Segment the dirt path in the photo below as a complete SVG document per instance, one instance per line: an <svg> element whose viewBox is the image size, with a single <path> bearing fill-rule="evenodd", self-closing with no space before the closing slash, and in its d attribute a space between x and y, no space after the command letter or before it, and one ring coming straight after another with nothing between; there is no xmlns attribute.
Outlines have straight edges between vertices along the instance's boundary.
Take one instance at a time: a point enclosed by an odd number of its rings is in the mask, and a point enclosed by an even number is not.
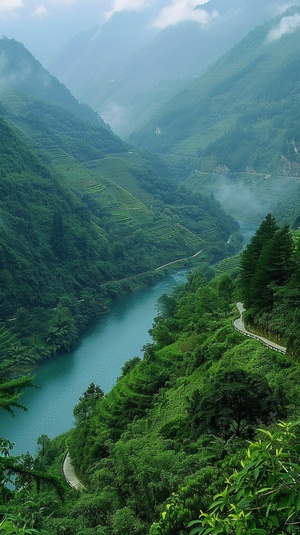
<svg viewBox="0 0 300 535"><path fill-rule="evenodd" d="M163 268L176 263L188 260L188 259L197 257L202 251L202 250L199 251L191 256L187 257L172 261L168 263L158 267L159 268L155 268L155 271L157 271Z"/></svg>
<svg viewBox="0 0 300 535"><path fill-rule="evenodd" d="M251 338L256 339L260 341L265 345L270 348L278 352L285 354L286 352L286 347L284 347L274 342L269 340L266 338L252 333L248 331L245 327L242 316L245 310L242 303L238 302L236 305L240 315L233 323L235 329L245 335Z"/></svg>
<svg viewBox="0 0 300 535"><path fill-rule="evenodd" d="M68 452L67 452L64 458L63 465L62 463L62 468L63 474L66 480L71 487L77 490L81 490L85 489L84 485L82 483L77 477L73 466Z"/></svg>

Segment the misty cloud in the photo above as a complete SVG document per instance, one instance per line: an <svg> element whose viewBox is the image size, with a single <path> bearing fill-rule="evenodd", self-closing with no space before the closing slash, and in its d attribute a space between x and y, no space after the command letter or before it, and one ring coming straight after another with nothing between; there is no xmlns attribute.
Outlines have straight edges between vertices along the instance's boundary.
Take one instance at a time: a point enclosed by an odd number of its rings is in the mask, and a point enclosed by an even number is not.
<svg viewBox="0 0 300 535"><path fill-rule="evenodd" d="M44 18L42 17L48 16L49 12L49 10L43 5L37 5L35 9L31 15L33 17L40 18Z"/></svg>
<svg viewBox="0 0 300 535"><path fill-rule="evenodd" d="M104 121L109 124L114 131L118 131L118 129L124 126L128 122L129 118L129 114L126 108L121 106L115 102L111 102L104 110L101 110L101 115Z"/></svg>
<svg viewBox="0 0 300 535"><path fill-rule="evenodd" d="M286 10L296 5L299 5L299 0L293 0L293 1L282 3L281 4L271 3L268 8L271 12L273 17L274 16L275 16L283 14Z"/></svg>
<svg viewBox="0 0 300 535"><path fill-rule="evenodd" d="M1 51L0 58L0 72L1 84L2 88L18 86L20 83L22 81L30 76L32 72L32 66L26 61L20 62L15 70L7 72L7 67L10 63L5 53Z"/></svg>
<svg viewBox="0 0 300 535"><path fill-rule="evenodd" d="M200 9L198 5L206 4L207 0L201 2L193 0L172 0L172 3L164 7L154 21L154 25L158 28L162 29L171 25L175 25L180 22L187 21L194 21L199 23L202 25L207 25L212 19L216 18L219 14L215 9L212 13L210 13L204 9Z"/></svg>
<svg viewBox="0 0 300 535"><path fill-rule="evenodd" d="M24 4L22 0L0 0L0 17L6 19L17 14L19 10L23 8Z"/></svg>
<svg viewBox="0 0 300 535"><path fill-rule="evenodd" d="M282 18L278 26L270 31L267 37L267 41L270 42L274 41L278 39L283 35L289 33L291 33L296 30L296 28L300 26L300 14L296 13L295 15L291 16L286 16Z"/></svg>
<svg viewBox="0 0 300 535"><path fill-rule="evenodd" d="M153 2L150 0L114 0L111 9L107 12L105 14L105 19L108 20L113 14L117 12L121 12L126 11L124 12L140 11L145 8L149 7Z"/></svg>

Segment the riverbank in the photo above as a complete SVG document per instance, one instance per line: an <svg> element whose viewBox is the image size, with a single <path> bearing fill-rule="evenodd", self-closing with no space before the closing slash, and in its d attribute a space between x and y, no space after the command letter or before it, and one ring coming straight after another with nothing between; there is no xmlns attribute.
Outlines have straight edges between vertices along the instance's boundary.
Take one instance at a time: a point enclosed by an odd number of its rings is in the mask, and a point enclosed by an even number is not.
<svg viewBox="0 0 300 535"><path fill-rule="evenodd" d="M175 273L165 275L156 284L123 296L112 303L110 312L92 321L73 350L41 363L35 370L34 384L39 388L27 389L22 396L22 403L28 408L28 412L16 410L14 418L6 412L1 415L1 434L15 444L14 453L18 455L28 451L34 455L37 449L36 442L39 435L46 434L51 438L63 434L74 426L73 409L80 397L92 381L97 384L107 393L115 383L125 362L136 356L143 357L143 346L152 341L149 331L154 319L159 314L158 300L161 295L170 293L174 287L186 281L187 269Z"/></svg>

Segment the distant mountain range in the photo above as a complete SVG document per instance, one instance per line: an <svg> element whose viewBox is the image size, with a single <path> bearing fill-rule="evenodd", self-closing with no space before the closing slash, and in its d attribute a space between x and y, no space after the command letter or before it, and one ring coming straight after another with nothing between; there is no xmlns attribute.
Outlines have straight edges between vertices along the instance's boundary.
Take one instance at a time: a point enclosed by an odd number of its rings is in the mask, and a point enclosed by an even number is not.
<svg viewBox="0 0 300 535"><path fill-rule="evenodd" d="M200 75L210 64L227 51L253 28L271 17L270 5L275 5L268 0L252 0L250 4L245 0L210 0L206 4L197 7L215 15L206 26L192 20L184 22L160 30L151 24L151 13L116 13L101 27L96 27L73 38L49 66L50 71L66 84L77 98L99 112L118 134L126 137L179 91L190 85L191 79Z"/></svg>
<svg viewBox="0 0 300 535"><path fill-rule="evenodd" d="M131 140L139 146L163 155L177 176L194 189L213 191L224 204L227 210L239 217L256 213L259 219L266 214L266 210L274 209L278 200L286 200L285 210L279 210L288 223L298 215L299 207L298 184L300 180L300 147L299 112L300 66L299 57L300 35L300 7L294 7L265 24L254 29L192 84L171 100L132 136ZM285 199L291 189L293 196Z"/></svg>

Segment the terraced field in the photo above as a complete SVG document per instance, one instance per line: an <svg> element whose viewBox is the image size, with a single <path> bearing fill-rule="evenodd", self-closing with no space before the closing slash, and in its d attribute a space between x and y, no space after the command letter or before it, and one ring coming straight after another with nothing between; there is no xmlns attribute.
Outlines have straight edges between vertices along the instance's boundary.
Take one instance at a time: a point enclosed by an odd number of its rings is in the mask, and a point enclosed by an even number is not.
<svg viewBox="0 0 300 535"><path fill-rule="evenodd" d="M117 184L125 189L132 194L140 199L145 203L154 201L153 200L152 196L143 189L133 175L133 169L139 169L144 170L145 166L140 156L136 153L132 152L128 152L121 155L108 156L102 159L85 162L86 167L88 168L93 175L100 175L110 181Z"/></svg>
<svg viewBox="0 0 300 535"><path fill-rule="evenodd" d="M182 207L180 194L176 193L161 162L153 155L137 152L105 131L93 126L90 131L87 123L57 108L35 100L29 96L19 95L12 91L7 91L3 99L7 117L16 125L23 138L56 178L62 184L84 201L101 235L110 245L109 254L117 254L114 248L123 245L124 249L135 252L133 256L140 272L144 272L144 267L163 265L180 258L190 257L202 248L203 244L207 244L206 252L214 242L222 240L217 230L209 229L211 219L203 212L203 227L193 222L189 214L191 200L186 201L184 195ZM129 262L124 257L124 272L128 270ZM195 218L197 218L197 208L195 208Z"/></svg>
<svg viewBox="0 0 300 535"><path fill-rule="evenodd" d="M229 273L234 271L238 269L240 261L240 255L236 255L225 259L220 262L217 263L213 268L216 275L219 275Z"/></svg>
<svg viewBox="0 0 300 535"><path fill-rule="evenodd" d="M50 143L39 148L40 155L46 160L51 160L51 166L59 177L68 187L82 194L86 194L97 201L102 211L109 211L115 225L120 226L124 235L129 236L140 230L144 230L150 234L152 243L156 243L158 247L164 247L164 258L171 259L185 255L187 247L191 255L197 248L200 242L194 234L178 224L174 225L171 219L163 214L155 215L147 203L153 203L153 197L139 187L131 172L133 164L137 167L141 165L141 156L129 153L122 157L118 155L102 159L79 163L64 151ZM32 145L36 144L35 139L31 139Z"/></svg>

